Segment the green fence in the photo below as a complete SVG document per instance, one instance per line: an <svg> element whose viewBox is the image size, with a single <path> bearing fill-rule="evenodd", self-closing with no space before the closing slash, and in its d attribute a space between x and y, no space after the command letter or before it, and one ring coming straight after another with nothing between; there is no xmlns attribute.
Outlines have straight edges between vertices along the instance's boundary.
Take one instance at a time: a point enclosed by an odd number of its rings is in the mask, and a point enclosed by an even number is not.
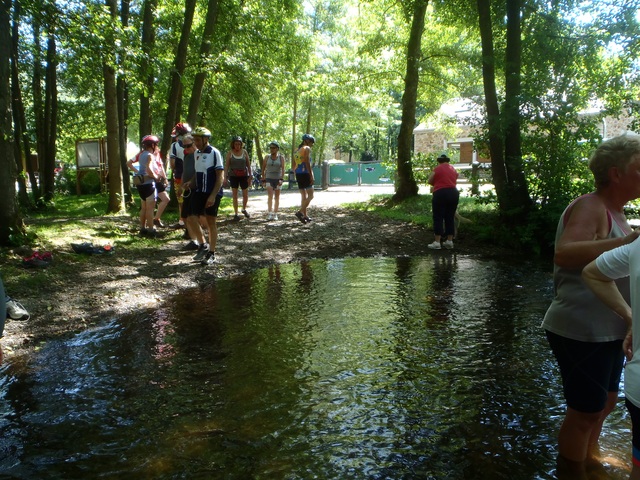
<svg viewBox="0 0 640 480"><path fill-rule="evenodd" d="M342 164L330 164L328 170L329 174L328 185L381 185L393 183L393 173L386 168L383 164L375 162L367 162L365 163L357 162Z"/></svg>

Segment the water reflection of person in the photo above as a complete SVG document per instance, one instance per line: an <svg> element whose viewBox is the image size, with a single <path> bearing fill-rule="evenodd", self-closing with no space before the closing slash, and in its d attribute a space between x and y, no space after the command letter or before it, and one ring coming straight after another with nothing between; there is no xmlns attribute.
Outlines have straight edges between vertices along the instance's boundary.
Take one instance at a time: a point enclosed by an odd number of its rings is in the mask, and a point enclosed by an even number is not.
<svg viewBox="0 0 640 480"><path fill-rule="evenodd" d="M598 465L598 441L604 420L615 407L623 363L621 345L626 333L626 323L597 299L584 283L581 277L582 268L603 252L633 242L638 236L627 223L623 210L624 205L629 201L640 197L640 136L619 136L602 143L596 150L589 161L589 166L595 178L596 191L574 200L561 215L556 232L554 263L554 287L555 295L542 324L553 352L559 364L567 407L566 414L560 429L558 443L558 473L569 472L584 475L588 466ZM628 281L619 284L628 299Z"/></svg>
<svg viewBox="0 0 640 480"><path fill-rule="evenodd" d="M640 298L637 293L640 287L640 240L604 253L595 260L588 264L583 271L583 280L602 301L626 322L628 333L623 343L623 350L628 360L625 371L625 403L632 421L632 448L633 463L630 480L640 480L640 302ZM631 292L636 292L631 298L631 307L622 295L614 280L629 276Z"/></svg>

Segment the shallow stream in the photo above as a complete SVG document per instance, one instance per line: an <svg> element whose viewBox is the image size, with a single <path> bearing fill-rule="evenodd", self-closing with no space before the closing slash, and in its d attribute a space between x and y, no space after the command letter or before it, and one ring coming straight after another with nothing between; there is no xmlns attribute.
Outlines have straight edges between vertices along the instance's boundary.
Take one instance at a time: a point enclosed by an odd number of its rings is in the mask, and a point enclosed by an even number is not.
<svg viewBox="0 0 640 480"><path fill-rule="evenodd" d="M404 479L554 479L557 431L564 409L557 369L539 325L553 293L549 266L527 261L496 261L442 251L423 258L333 260L275 266L204 289L190 289L167 301L160 309L114 320L67 340L48 343L27 365L6 364L0 377L0 476L4 478L47 478ZM609 478L626 479L630 453L630 424L622 403L605 427L603 442Z"/></svg>

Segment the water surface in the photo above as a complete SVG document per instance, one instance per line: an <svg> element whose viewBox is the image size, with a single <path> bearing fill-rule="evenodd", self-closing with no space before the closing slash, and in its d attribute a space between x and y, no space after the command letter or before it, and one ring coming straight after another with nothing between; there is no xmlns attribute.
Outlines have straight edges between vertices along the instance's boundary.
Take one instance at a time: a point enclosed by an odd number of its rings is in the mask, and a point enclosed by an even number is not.
<svg viewBox="0 0 640 480"><path fill-rule="evenodd" d="M532 262L496 261L442 252L423 258L334 260L275 266L203 289L186 290L159 309L111 321L68 340L48 343L27 365L5 365L0 385L0 471L10 478L110 478L347 479L554 479L557 431L564 409L557 369L539 325L553 293L548 266ZM603 451L609 458L606 468L610 478L625 479L630 447L630 423L621 404L604 431Z"/></svg>

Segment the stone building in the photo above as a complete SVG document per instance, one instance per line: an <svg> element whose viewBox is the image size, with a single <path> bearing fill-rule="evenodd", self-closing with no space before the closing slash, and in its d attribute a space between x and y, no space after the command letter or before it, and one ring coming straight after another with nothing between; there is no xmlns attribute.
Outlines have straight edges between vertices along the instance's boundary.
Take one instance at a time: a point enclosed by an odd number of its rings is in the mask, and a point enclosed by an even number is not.
<svg viewBox="0 0 640 480"><path fill-rule="evenodd" d="M479 157L473 145L473 138L475 134L475 127L467 124L472 112L469 104L462 101L457 101L442 107L440 113L442 117L449 120L448 125L445 129L434 125L420 124L414 130L414 152L427 154L453 150L459 152L459 163L464 164L470 164L475 161L481 163L489 163L491 159ZM625 114L618 117L605 117L601 126L601 135L605 139L627 133L633 133L628 128L632 119ZM596 115L598 111L594 110L589 112L585 112L584 115Z"/></svg>

